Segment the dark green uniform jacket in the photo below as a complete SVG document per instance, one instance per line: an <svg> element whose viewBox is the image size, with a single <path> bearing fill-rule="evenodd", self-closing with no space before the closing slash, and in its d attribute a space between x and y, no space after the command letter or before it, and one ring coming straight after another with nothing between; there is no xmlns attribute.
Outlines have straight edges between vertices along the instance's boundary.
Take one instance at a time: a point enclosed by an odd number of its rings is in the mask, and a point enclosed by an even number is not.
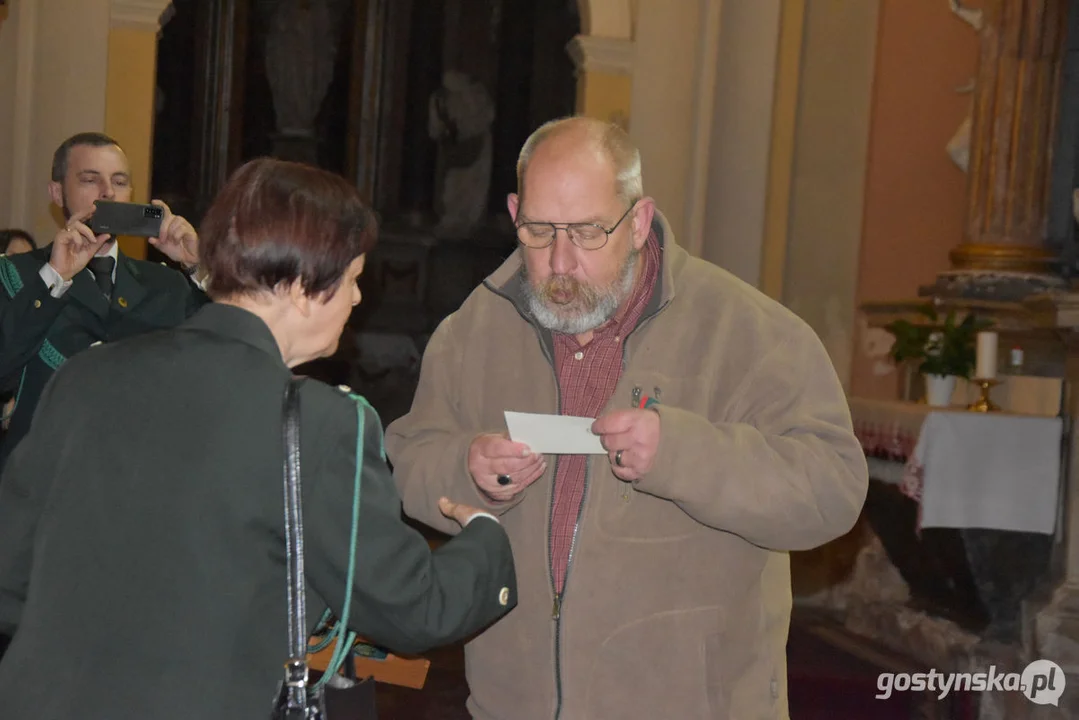
<svg viewBox="0 0 1079 720"><path fill-rule="evenodd" d="M0 256L0 389L16 393L17 403L9 428L0 444L0 468L15 445L25 435L41 392L57 367L67 359L98 342L106 343L156 329L176 326L209 300L183 273L157 263L136 260L119 253L111 302L101 293L89 270L80 271L73 279L73 284L61 298L54 299L38 273L51 254L51 245L31 252L12 256Z"/></svg>
<svg viewBox="0 0 1079 720"><path fill-rule="evenodd" d="M267 326L256 316L234 306L210 304L178 328L89 349L64 364L44 391L30 432L11 456L0 483L0 631L15 634L0 664L0 717L42 720L114 720L118 718L229 720L267 718L287 656L286 587L283 486L282 394L291 375ZM479 516L437 552L400 517L400 501L382 452L382 427L371 406L341 390L307 379L301 386L301 457L309 625L313 627L327 605L339 614L345 593L360 411L364 419L361 497L350 625L359 633L398 652L416 652L463 638L490 624L516 604L516 578L508 539L498 522Z"/></svg>

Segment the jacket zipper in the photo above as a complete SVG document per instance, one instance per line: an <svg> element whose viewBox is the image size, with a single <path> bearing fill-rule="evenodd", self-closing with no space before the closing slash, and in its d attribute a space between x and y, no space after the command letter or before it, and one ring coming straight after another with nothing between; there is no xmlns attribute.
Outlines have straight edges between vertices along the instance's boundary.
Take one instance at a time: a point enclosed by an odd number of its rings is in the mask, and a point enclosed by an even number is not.
<svg viewBox="0 0 1079 720"><path fill-rule="evenodd" d="M591 473L591 464L587 462L586 467L583 492L578 508L571 540L571 544L562 586L562 593L555 592L554 566L549 560L549 568L554 598L552 617L555 623L555 670L556 700L554 720L560 720L563 700L561 677L561 616L570 573L574 557L580 522L588 495ZM655 312L644 318L627 334L622 346L622 370L625 370L629 338L644 324L654 318L667 304L663 303ZM551 528L553 523L554 493L552 489L548 523L548 548L550 548ZM561 391L559 387L558 394L558 411L561 415ZM555 372L556 387L558 386L557 373L552 361L551 365ZM554 476L557 477L557 459Z"/></svg>
<svg viewBox="0 0 1079 720"><path fill-rule="evenodd" d="M583 491L574 526L561 593L554 592L556 585L553 564L549 558L549 569L554 600L552 611L552 618L555 623L555 667L556 701L554 720L558 720L561 715L562 704L561 661L561 618L565 595L574 557L580 522L588 495L591 473L591 463L587 462L586 466ZM641 321L626 337L622 347L622 368L625 369L627 348L629 337L645 322L651 319L663 309L665 304L657 308L656 312ZM554 490L552 489L549 511L547 542L550 549L554 504ZM558 394L558 412L561 413L561 392L559 387ZM554 473L557 478L557 459ZM557 370L555 370L556 376L557 387Z"/></svg>
<svg viewBox="0 0 1079 720"><path fill-rule="evenodd" d="M561 596L555 591L556 585L554 574L553 561L551 554L551 538L555 496L554 481L557 477L560 457L556 455L552 473L552 486L548 512L547 539L548 567L552 593L554 597L554 605L552 615L555 622L554 665L554 675L556 695L555 720L559 717L561 711L562 695L560 659L560 616ZM548 352L546 346L541 340L541 346L552 370L556 389L556 414L561 414L562 406L562 396L554 359ZM576 527L575 527L570 554L575 543Z"/></svg>
<svg viewBox="0 0 1079 720"><path fill-rule="evenodd" d="M582 497L578 507L563 582L563 589L561 593L555 592L556 584L554 574L553 560L550 553L555 493L552 485L548 519L547 536L549 575L553 597L552 618L555 623L555 644L554 651L556 702L554 720L560 719L563 699L561 676L561 618L563 603L574 556L580 521L588 494L591 472L590 463L586 463L586 467ZM660 313L667 306L665 301L652 314L641 318L637 324L626 336L623 342L621 363L623 373L626 367L626 357L629 338L643 325ZM562 408L562 396L554 359L541 339L541 347L554 376L557 399L556 413L560 415ZM532 324L530 317L512 298L489 284L485 283L493 292L510 301L523 319ZM557 479L558 459L556 456L552 479Z"/></svg>
<svg viewBox="0 0 1079 720"><path fill-rule="evenodd" d="M561 663L561 613L574 556L580 521L587 497L590 481L590 465L586 464L583 492L575 520L563 583L563 589L561 594L555 593L552 615L555 625L555 663L556 697L555 720L561 716L562 702ZM553 503L554 493L552 492L551 515L548 525L548 546L550 546L550 529L553 518ZM552 592L555 589L553 565L551 569Z"/></svg>

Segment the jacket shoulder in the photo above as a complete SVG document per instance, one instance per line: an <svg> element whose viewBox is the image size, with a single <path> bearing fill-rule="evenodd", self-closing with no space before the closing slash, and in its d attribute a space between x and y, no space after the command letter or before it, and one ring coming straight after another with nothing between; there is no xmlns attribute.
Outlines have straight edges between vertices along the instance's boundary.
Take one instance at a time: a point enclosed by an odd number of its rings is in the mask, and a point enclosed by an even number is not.
<svg viewBox="0 0 1079 720"><path fill-rule="evenodd" d="M705 324L700 329L704 336L711 336L718 342L727 342L732 336L739 339L737 352L728 346L727 351L745 355L748 362L754 362L780 347L790 348L794 353L823 351L823 345L815 330L803 319L784 305L728 271L711 263L688 255L675 272L675 304L682 309L678 314L688 325Z"/></svg>
<svg viewBox="0 0 1079 720"><path fill-rule="evenodd" d="M302 399L315 404L321 408L326 408L330 410L351 410L358 404L362 405L367 403L366 399L356 393L347 385L332 386L321 381L310 378L301 378L300 393Z"/></svg>
<svg viewBox="0 0 1079 720"><path fill-rule="evenodd" d="M676 296L682 295L694 305L707 308L712 311L740 316L762 328L771 327L780 332L796 331L808 325L790 309L732 273L710 262L687 255L675 279Z"/></svg>
<svg viewBox="0 0 1079 720"><path fill-rule="evenodd" d="M48 262L51 246L24 253L13 255L0 255L0 280L7 295L11 297L23 287L32 277L38 273L43 265Z"/></svg>
<svg viewBox="0 0 1079 720"><path fill-rule="evenodd" d="M51 253L51 244L42 248L37 248L28 252L4 256L21 268L28 268L32 267L36 269L49 260Z"/></svg>
<svg viewBox="0 0 1079 720"><path fill-rule="evenodd" d="M367 399L346 385L333 386L314 379L306 379L301 383L300 390L301 399L305 404L309 404L320 414L326 414L337 420L346 417L356 417L358 409L365 414L377 414Z"/></svg>
<svg viewBox="0 0 1079 720"><path fill-rule="evenodd" d="M378 413L365 398L346 385L332 386L316 380L308 379L300 385L301 413L308 417L303 424L321 429L317 432L335 434L339 439L332 441L342 443L342 448L349 452L354 446L357 456L377 450L382 459L386 458L382 425Z"/></svg>
<svg viewBox="0 0 1079 720"><path fill-rule="evenodd" d="M157 262L138 259L125 256L125 261L134 274L145 284L156 286L174 286L179 285L186 286L188 282L183 273L162 262Z"/></svg>

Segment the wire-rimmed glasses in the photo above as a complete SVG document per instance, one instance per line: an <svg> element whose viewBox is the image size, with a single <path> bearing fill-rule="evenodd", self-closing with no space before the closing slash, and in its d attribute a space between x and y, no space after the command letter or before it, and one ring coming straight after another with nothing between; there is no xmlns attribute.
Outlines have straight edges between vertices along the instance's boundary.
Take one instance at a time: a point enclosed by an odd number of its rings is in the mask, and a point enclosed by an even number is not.
<svg viewBox="0 0 1079 720"><path fill-rule="evenodd" d="M572 223L526 222L516 226L518 240L526 247L534 249L544 249L553 243L559 229L564 230L571 241L583 250L597 250L605 246L610 236L620 225L636 206L634 201L614 225L608 228L595 223Z"/></svg>

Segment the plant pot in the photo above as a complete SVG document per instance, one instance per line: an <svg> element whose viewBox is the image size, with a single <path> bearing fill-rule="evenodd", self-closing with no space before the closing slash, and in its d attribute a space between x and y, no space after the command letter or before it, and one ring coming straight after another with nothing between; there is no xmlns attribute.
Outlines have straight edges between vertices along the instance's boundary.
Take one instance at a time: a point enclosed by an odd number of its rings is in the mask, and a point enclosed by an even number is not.
<svg viewBox="0 0 1079 720"><path fill-rule="evenodd" d="M928 405L938 407L944 407L949 406L956 387L957 376L951 375L934 375L930 374L925 376L926 388L926 400Z"/></svg>

